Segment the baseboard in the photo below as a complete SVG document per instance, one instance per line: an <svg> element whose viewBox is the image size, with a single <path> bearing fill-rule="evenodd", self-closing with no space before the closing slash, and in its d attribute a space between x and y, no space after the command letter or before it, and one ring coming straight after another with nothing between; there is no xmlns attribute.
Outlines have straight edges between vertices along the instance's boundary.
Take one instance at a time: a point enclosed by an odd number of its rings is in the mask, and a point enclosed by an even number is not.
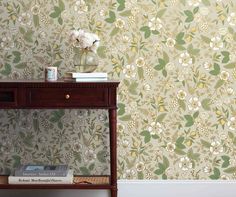
<svg viewBox="0 0 236 197"><path fill-rule="evenodd" d="M186 180L159 180L161 181L155 180L121 180L118 182L119 192L119 197L126 197L130 196L141 197L171 197L175 196L182 197L236 197L236 181L212 181L198 180L194 181Z"/></svg>
<svg viewBox="0 0 236 197"><path fill-rule="evenodd" d="M175 196L180 197L236 197L236 181L212 181L198 180L194 181L184 180L180 180L176 181L172 180L168 180L164 181L160 180L118 180L118 197L171 197ZM60 197L65 197L63 196L72 197L76 197L80 196L87 197L110 197L109 193L108 191L98 190L89 191L85 190L22 190L0 190L0 196L9 197L46 197L53 197L51 196Z"/></svg>

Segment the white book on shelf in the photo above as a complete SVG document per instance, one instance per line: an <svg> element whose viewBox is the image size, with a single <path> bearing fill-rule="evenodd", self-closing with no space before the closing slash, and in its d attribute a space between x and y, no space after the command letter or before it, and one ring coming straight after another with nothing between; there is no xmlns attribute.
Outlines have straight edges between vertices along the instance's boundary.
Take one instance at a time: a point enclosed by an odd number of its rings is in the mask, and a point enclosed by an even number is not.
<svg viewBox="0 0 236 197"><path fill-rule="evenodd" d="M107 78L108 76L108 74L104 72L96 72L88 73L72 72L67 72L66 74L65 72L65 77L72 78Z"/></svg>
<svg viewBox="0 0 236 197"><path fill-rule="evenodd" d="M47 177L40 177L34 176L36 177L28 176L29 177L23 176L25 177L20 176L16 176L10 175L8 178L8 183L11 184L73 184L73 170L69 170L67 176L63 177L55 177L51 176Z"/></svg>

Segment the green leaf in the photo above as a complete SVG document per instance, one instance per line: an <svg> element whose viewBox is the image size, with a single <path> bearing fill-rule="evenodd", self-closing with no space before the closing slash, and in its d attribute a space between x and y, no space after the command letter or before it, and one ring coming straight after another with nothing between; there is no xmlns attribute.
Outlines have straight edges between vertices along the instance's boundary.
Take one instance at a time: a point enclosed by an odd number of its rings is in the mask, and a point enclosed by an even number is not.
<svg viewBox="0 0 236 197"><path fill-rule="evenodd" d="M187 154L188 157L193 160L198 160L200 155L199 153L193 153L192 147L191 150L190 148Z"/></svg>
<svg viewBox="0 0 236 197"><path fill-rule="evenodd" d="M138 179L142 180L143 178L144 180L144 176L143 172L138 172Z"/></svg>
<svg viewBox="0 0 236 197"><path fill-rule="evenodd" d="M10 64L6 63L4 67L4 70L0 71L1 74L5 76L7 76L11 74L12 69Z"/></svg>
<svg viewBox="0 0 236 197"><path fill-rule="evenodd" d="M164 68L162 71L163 76L166 77L167 77L167 72Z"/></svg>
<svg viewBox="0 0 236 197"><path fill-rule="evenodd" d="M119 11L121 11L125 9L125 0L117 0L117 1L119 5L117 9Z"/></svg>
<svg viewBox="0 0 236 197"><path fill-rule="evenodd" d="M140 135L144 136L144 142L146 143L150 142L151 138L151 136L150 132L145 130L146 131L141 132Z"/></svg>
<svg viewBox="0 0 236 197"><path fill-rule="evenodd" d="M222 164L222 168L227 168L230 164L230 157L226 155L222 156L221 157L224 162Z"/></svg>
<svg viewBox="0 0 236 197"><path fill-rule="evenodd" d="M116 19L116 16L114 12L113 11L109 11L109 18L106 18L105 21L109 23L114 23Z"/></svg>
<svg viewBox="0 0 236 197"><path fill-rule="evenodd" d="M206 43L209 44L211 41L211 39L205 36L201 35L201 39Z"/></svg>
<svg viewBox="0 0 236 197"><path fill-rule="evenodd" d="M232 167L231 167L224 170L225 173L227 173L231 174L236 173L236 166Z"/></svg>
<svg viewBox="0 0 236 197"><path fill-rule="evenodd" d="M98 46L97 53L99 57L104 59L105 57L106 59L106 47L104 46L100 46L99 48Z"/></svg>
<svg viewBox="0 0 236 197"><path fill-rule="evenodd" d="M27 67L27 62L23 62L14 66L16 67L14 68L23 69Z"/></svg>
<svg viewBox="0 0 236 197"><path fill-rule="evenodd" d="M85 167L81 167L79 168L83 176L84 175L90 175L90 171Z"/></svg>
<svg viewBox="0 0 236 197"><path fill-rule="evenodd" d="M163 55L163 59L165 62L166 65L169 61L169 56L168 55L164 50Z"/></svg>
<svg viewBox="0 0 236 197"><path fill-rule="evenodd" d="M177 148L173 151L177 154L180 155L186 155L186 151L185 153L182 149Z"/></svg>
<svg viewBox="0 0 236 197"><path fill-rule="evenodd" d="M185 10L184 12L187 17L185 21L185 22L189 22L188 23L193 21L194 19L194 14L189 10Z"/></svg>
<svg viewBox="0 0 236 197"><path fill-rule="evenodd" d="M18 51L14 51L12 52L15 57L13 60L13 63L19 63L21 59L21 53Z"/></svg>
<svg viewBox="0 0 236 197"><path fill-rule="evenodd" d="M156 17L161 18L164 14L166 11L166 9L162 9L156 13Z"/></svg>
<svg viewBox="0 0 236 197"><path fill-rule="evenodd" d="M190 115L185 115L184 117L186 120L187 121L185 125L186 127L190 127L194 124L194 120L192 116Z"/></svg>
<svg viewBox="0 0 236 197"><path fill-rule="evenodd" d="M169 166L169 161L167 157L163 156L163 164L165 167L166 170Z"/></svg>
<svg viewBox="0 0 236 197"><path fill-rule="evenodd" d="M62 0L59 0L59 7L61 11L65 10L65 5Z"/></svg>
<svg viewBox="0 0 236 197"><path fill-rule="evenodd" d="M160 123L163 121L167 114L168 113L164 113L159 115L158 114L156 121Z"/></svg>
<svg viewBox="0 0 236 197"><path fill-rule="evenodd" d="M140 79L143 79L144 77L144 71L142 67L138 67L137 70L138 68L138 75Z"/></svg>
<svg viewBox="0 0 236 197"><path fill-rule="evenodd" d="M136 95L137 95L137 91L138 83L137 82L133 82L129 87L128 89L131 94Z"/></svg>
<svg viewBox="0 0 236 197"><path fill-rule="evenodd" d="M180 32L176 37L176 41L178 45L182 45L186 43L183 39L184 37L184 32Z"/></svg>
<svg viewBox="0 0 236 197"><path fill-rule="evenodd" d="M110 35L111 37L115 35L119 32L119 28L116 27L111 31Z"/></svg>
<svg viewBox="0 0 236 197"><path fill-rule="evenodd" d="M188 53L192 55L197 55L200 51L200 49L194 49L192 44L190 44L187 49Z"/></svg>
<svg viewBox="0 0 236 197"><path fill-rule="evenodd" d="M229 55L230 57L230 53L227 51L222 51L221 53L223 56L222 63L228 63L230 59Z"/></svg>
<svg viewBox="0 0 236 197"><path fill-rule="evenodd" d="M223 85L224 83L224 81L220 79L221 80L218 80L214 88L217 89Z"/></svg>
<svg viewBox="0 0 236 197"><path fill-rule="evenodd" d="M214 180L221 178L220 177L220 170L219 169L215 167L213 171L214 173L214 174L209 176L209 178L213 179Z"/></svg>
<svg viewBox="0 0 236 197"><path fill-rule="evenodd" d="M146 26L144 26L140 28L140 31L144 32L144 36L147 40L148 37L150 37L151 33L150 27Z"/></svg>
<svg viewBox="0 0 236 197"><path fill-rule="evenodd" d="M125 115L125 116L118 118L123 121L127 121L131 120L131 115Z"/></svg>
<svg viewBox="0 0 236 197"><path fill-rule="evenodd" d="M26 31L25 30L23 27L19 27L19 30L21 34L25 34Z"/></svg>
<svg viewBox="0 0 236 197"><path fill-rule="evenodd" d="M211 99L207 98L205 99L203 99L201 103L203 108L204 109L208 111L212 110L211 109L210 107L211 103Z"/></svg>
<svg viewBox="0 0 236 197"><path fill-rule="evenodd" d="M121 103L118 103L118 116L121 116L125 114L125 104Z"/></svg>
<svg viewBox="0 0 236 197"><path fill-rule="evenodd" d="M51 19L52 18L56 18L60 16L62 11L59 7L55 6L54 7L54 12L50 14Z"/></svg>
<svg viewBox="0 0 236 197"><path fill-rule="evenodd" d="M63 23L63 19L60 17L58 17L58 22L61 26Z"/></svg>
<svg viewBox="0 0 236 197"><path fill-rule="evenodd" d="M13 155L12 157L14 161L13 166L13 168L16 168L20 166L21 162L21 157L17 155Z"/></svg>
<svg viewBox="0 0 236 197"><path fill-rule="evenodd" d="M127 17L131 15L131 10L127 10L121 13L120 12L120 16Z"/></svg>
<svg viewBox="0 0 236 197"><path fill-rule="evenodd" d="M53 67L59 67L61 65L62 61L62 60L58 61L53 64Z"/></svg>
<svg viewBox="0 0 236 197"><path fill-rule="evenodd" d="M62 130L63 129L63 125L61 121L60 120L57 124L58 128Z"/></svg>
<svg viewBox="0 0 236 197"><path fill-rule="evenodd" d="M33 33L35 33L31 30L29 30L24 34L24 38L27 42L31 42L32 44L33 40Z"/></svg>
<svg viewBox="0 0 236 197"><path fill-rule="evenodd" d="M204 147L209 148L211 147L211 144L208 142L204 140L201 140L201 143Z"/></svg>
<svg viewBox="0 0 236 197"><path fill-rule="evenodd" d="M211 4L209 0L202 0L202 3L206 6L210 6Z"/></svg>
<svg viewBox="0 0 236 197"><path fill-rule="evenodd" d="M160 175L164 173L166 171L162 169L158 169L153 172L157 175Z"/></svg>
<svg viewBox="0 0 236 197"><path fill-rule="evenodd" d="M220 66L216 63L214 63L214 70L210 71L209 73L216 76L217 75L220 73Z"/></svg>
<svg viewBox="0 0 236 197"><path fill-rule="evenodd" d="M197 111L193 114L193 118L196 119L198 117L199 113L199 111Z"/></svg>
<svg viewBox="0 0 236 197"><path fill-rule="evenodd" d="M37 27L39 26L39 16L37 15L33 15L34 26Z"/></svg>
<svg viewBox="0 0 236 197"><path fill-rule="evenodd" d="M97 154L97 158L99 162L100 161L102 163L106 163L107 158L106 160L107 154L107 152L102 150L101 152L100 150Z"/></svg>
<svg viewBox="0 0 236 197"><path fill-rule="evenodd" d="M89 170L92 171L94 169L95 165L95 163L93 163L89 165Z"/></svg>
<svg viewBox="0 0 236 197"><path fill-rule="evenodd" d="M187 49L181 45L177 44L176 43L175 47L177 50L184 51Z"/></svg>
<svg viewBox="0 0 236 197"><path fill-rule="evenodd" d="M236 66L236 62L232 62L234 63L230 63L224 66L225 68L230 69L234 69Z"/></svg>
<svg viewBox="0 0 236 197"><path fill-rule="evenodd" d="M185 139L182 135L181 137L180 137L176 140L176 144L175 142L177 148L180 149L185 149L186 147L183 143Z"/></svg>
<svg viewBox="0 0 236 197"><path fill-rule="evenodd" d="M195 14L199 11L199 7L195 7L193 11L194 15Z"/></svg>

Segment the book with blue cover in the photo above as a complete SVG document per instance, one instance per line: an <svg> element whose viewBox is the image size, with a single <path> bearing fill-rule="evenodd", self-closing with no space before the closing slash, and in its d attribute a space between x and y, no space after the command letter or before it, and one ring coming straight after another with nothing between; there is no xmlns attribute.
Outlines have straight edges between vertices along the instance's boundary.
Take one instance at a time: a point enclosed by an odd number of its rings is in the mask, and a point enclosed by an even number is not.
<svg viewBox="0 0 236 197"><path fill-rule="evenodd" d="M56 177L60 177L67 176L69 168L68 165L20 165L15 171L15 176L30 176L45 177L49 177L51 176Z"/></svg>

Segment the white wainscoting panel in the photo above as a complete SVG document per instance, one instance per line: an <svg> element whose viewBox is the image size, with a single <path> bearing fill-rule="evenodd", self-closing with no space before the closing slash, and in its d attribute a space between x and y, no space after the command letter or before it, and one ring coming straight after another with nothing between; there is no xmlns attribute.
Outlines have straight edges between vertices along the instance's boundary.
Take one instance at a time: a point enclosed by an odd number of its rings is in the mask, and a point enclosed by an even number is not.
<svg viewBox="0 0 236 197"><path fill-rule="evenodd" d="M132 180L119 180L119 197L236 197L236 181L210 181L198 180L194 181L186 180L180 180L176 181L168 180L159 180L161 181L153 180L136 180L138 181Z"/></svg>
<svg viewBox="0 0 236 197"><path fill-rule="evenodd" d="M159 180L118 180L118 197L236 197L236 181L210 181L198 180L194 181L186 180ZM109 192L105 190L42 190L0 190L0 197L110 197Z"/></svg>

